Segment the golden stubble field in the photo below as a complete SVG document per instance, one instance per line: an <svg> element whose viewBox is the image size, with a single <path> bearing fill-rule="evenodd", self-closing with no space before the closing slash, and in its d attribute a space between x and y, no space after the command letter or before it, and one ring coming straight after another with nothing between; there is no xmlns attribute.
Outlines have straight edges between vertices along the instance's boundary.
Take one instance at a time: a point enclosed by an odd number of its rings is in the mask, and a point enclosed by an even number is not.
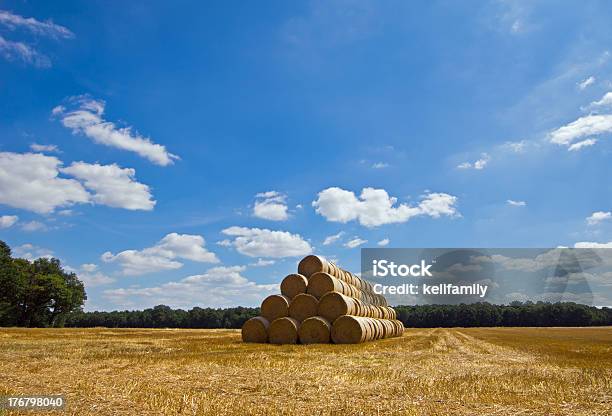
<svg viewBox="0 0 612 416"><path fill-rule="evenodd" d="M0 329L0 395L65 393L69 405L62 414L79 415L318 415L452 415L612 415L612 327L599 328L493 328L471 329L407 329L403 337L358 345L283 346L243 344L238 330L42 329Z"/></svg>

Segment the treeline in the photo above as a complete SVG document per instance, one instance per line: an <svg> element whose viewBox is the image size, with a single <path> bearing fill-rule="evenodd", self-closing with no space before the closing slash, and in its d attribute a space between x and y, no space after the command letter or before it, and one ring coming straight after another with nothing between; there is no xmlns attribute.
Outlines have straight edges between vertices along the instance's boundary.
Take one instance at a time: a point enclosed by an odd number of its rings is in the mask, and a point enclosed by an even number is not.
<svg viewBox="0 0 612 416"><path fill-rule="evenodd" d="M400 306L395 307L399 318L406 327L477 327L500 326L593 326L612 325L612 309L608 308L601 309L574 303L525 303L515 302L509 305L495 305L487 303L452 305L434 305ZM240 307L223 309L203 308L196 307L187 311L160 305L156 307L140 311L86 312L76 312L70 315L66 321L66 326L77 327L149 328L240 328L246 320L259 314L259 308L248 308Z"/></svg>
<svg viewBox="0 0 612 416"><path fill-rule="evenodd" d="M86 297L84 286L75 273L64 271L58 259L39 258L33 261L20 258L13 258L10 247L0 240L0 326L43 327L62 327L70 314L76 311L80 311Z"/></svg>
<svg viewBox="0 0 612 416"><path fill-rule="evenodd" d="M521 326L538 327L561 326L599 326L612 325L612 308L600 308L568 302L560 303L534 302L514 302L509 305L497 305L485 303L450 305L434 305L400 306L393 308L398 312L398 317L406 327L479 327L505 326L510 327Z"/></svg>

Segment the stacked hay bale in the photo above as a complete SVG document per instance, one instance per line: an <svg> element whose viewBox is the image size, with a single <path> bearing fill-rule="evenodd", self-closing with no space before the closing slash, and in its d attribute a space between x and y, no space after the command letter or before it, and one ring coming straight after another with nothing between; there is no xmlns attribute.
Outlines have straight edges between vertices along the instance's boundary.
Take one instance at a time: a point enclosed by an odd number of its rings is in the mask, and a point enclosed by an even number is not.
<svg viewBox="0 0 612 416"><path fill-rule="evenodd" d="M337 266L333 263L319 256L310 255L300 261L297 273L286 276L280 284L281 294L272 295L263 300L261 307L261 315L247 321L242 328L242 338L244 342L251 342L281 344L296 344L325 343L352 344L392 337L402 336L404 329L403 324L397 319L395 310L388 305L384 296L375 293L371 284L358 276Z"/></svg>

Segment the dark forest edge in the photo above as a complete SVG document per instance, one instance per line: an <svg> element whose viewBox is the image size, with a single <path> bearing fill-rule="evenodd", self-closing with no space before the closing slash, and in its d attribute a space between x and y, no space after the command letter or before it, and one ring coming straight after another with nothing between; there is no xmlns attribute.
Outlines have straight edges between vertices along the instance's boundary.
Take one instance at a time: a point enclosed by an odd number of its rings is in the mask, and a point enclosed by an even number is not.
<svg viewBox="0 0 612 416"><path fill-rule="evenodd" d="M603 326L612 325L612 308L599 308L573 303L525 303L515 302L509 305L496 305L485 303L444 305L395 306L399 318L406 327L481 327L506 326ZM173 309L164 305L139 311L87 312L72 313L65 322L66 327L154 328L240 328L246 320L259 314L259 308L250 308L240 307L220 309L195 307L189 310Z"/></svg>

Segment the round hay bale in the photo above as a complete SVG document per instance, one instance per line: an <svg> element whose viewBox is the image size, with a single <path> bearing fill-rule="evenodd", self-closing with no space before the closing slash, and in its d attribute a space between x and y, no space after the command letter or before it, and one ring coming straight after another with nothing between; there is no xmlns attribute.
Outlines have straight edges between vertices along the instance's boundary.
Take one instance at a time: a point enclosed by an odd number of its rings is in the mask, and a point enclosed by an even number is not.
<svg viewBox="0 0 612 416"><path fill-rule="evenodd" d="M259 316L247 320L243 325L241 332L243 342L262 343L266 343L268 339L268 334L269 322L266 318Z"/></svg>
<svg viewBox="0 0 612 416"><path fill-rule="evenodd" d="M313 295L302 293L294 297L290 303L289 308L288 315L293 318L300 322L301 322L308 318L313 317L317 315L319 301Z"/></svg>
<svg viewBox="0 0 612 416"><path fill-rule="evenodd" d="M270 343L275 344L295 344L298 340L298 330L300 325L298 321L290 317L281 317L271 322L268 331L268 338Z"/></svg>
<svg viewBox="0 0 612 416"><path fill-rule="evenodd" d="M345 293L341 291L345 288L342 282L331 275L327 273L322 272L318 272L311 275L308 282L307 293L319 298L326 294L326 293L336 291L336 292Z"/></svg>
<svg viewBox="0 0 612 416"><path fill-rule="evenodd" d="M283 317L288 316L288 311L290 302L289 298L283 295L275 294L277 295L271 295L264 299L261 306L261 315L269 321L271 322L279 318Z"/></svg>
<svg viewBox="0 0 612 416"><path fill-rule="evenodd" d="M281 293L291 299L293 299L297 294L305 293L308 283L308 279L304 276L300 274L289 274L282 280L280 288L281 288Z"/></svg>
<svg viewBox="0 0 612 416"><path fill-rule="evenodd" d="M313 274L319 272L323 272L328 270L328 262L322 257L314 255L308 255L301 260L298 265L298 273L308 278Z"/></svg>
<svg viewBox="0 0 612 416"><path fill-rule="evenodd" d="M357 344L369 340L369 334L367 318L344 315L335 320L332 325L331 337L334 343L341 344Z"/></svg>
<svg viewBox="0 0 612 416"><path fill-rule="evenodd" d="M303 321L298 330L299 339L302 344L323 343L329 343L331 335L331 325L329 321L320 316L313 316Z"/></svg>
<svg viewBox="0 0 612 416"><path fill-rule="evenodd" d="M333 323L338 318L343 315L356 315L356 305L353 299L336 292L329 292L319 300L318 311L317 315L321 316Z"/></svg>

